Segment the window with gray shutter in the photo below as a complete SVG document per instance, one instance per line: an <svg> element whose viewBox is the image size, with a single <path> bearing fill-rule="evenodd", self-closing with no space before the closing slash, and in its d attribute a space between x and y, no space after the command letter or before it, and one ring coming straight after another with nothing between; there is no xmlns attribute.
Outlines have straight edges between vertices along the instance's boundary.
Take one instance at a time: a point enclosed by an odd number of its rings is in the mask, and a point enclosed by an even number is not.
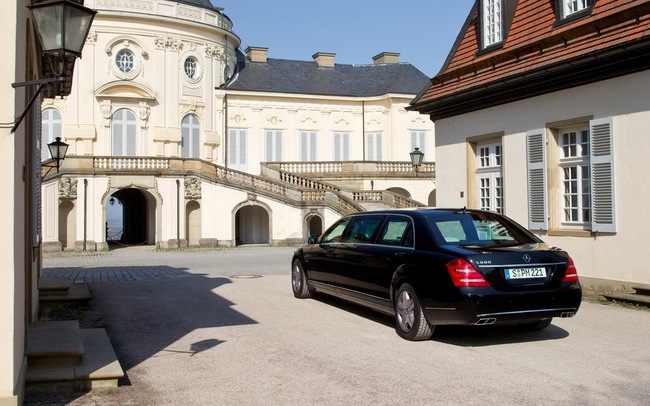
<svg viewBox="0 0 650 406"><path fill-rule="evenodd" d="M317 133L312 131L300 131L300 161L317 161Z"/></svg>
<svg viewBox="0 0 650 406"><path fill-rule="evenodd" d="M200 124L197 116L193 114L189 114L184 117L181 124L181 134L182 138L181 143L181 156L184 158L200 158Z"/></svg>
<svg viewBox="0 0 650 406"><path fill-rule="evenodd" d="M616 232L615 197L614 155L613 132L613 120L610 116L609 118L590 120L591 154L590 158L591 163L592 219L592 231L607 232Z"/></svg>
<svg viewBox="0 0 650 406"><path fill-rule="evenodd" d="M113 114L111 123L112 127L111 131L112 141L112 156L136 156L137 120L134 112L128 109L119 109Z"/></svg>
<svg viewBox="0 0 650 406"><path fill-rule="evenodd" d="M56 137L62 137L62 124L61 115L59 111L53 108L48 108L42 111L42 127L41 160L47 160L51 159L50 153L47 144L55 141Z"/></svg>
<svg viewBox="0 0 650 406"><path fill-rule="evenodd" d="M283 132L279 130L265 130L265 160L268 162L282 162L282 144Z"/></svg>
<svg viewBox="0 0 650 406"><path fill-rule="evenodd" d="M243 171L247 169L247 129L229 129L228 140L228 158L229 166L233 169Z"/></svg>
<svg viewBox="0 0 650 406"><path fill-rule="evenodd" d="M350 134L346 132L334 132L334 161L347 161L350 159L349 154L349 138Z"/></svg>
<svg viewBox="0 0 650 406"><path fill-rule="evenodd" d="M527 153L527 170L528 192L528 215L529 217L528 228L532 230L547 230L548 228L546 189L546 151L545 128L527 132L527 141L526 145Z"/></svg>
<svg viewBox="0 0 650 406"><path fill-rule="evenodd" d="M382 158L382 133L366 133L366 160L373 161L380 161Z"/></svg>

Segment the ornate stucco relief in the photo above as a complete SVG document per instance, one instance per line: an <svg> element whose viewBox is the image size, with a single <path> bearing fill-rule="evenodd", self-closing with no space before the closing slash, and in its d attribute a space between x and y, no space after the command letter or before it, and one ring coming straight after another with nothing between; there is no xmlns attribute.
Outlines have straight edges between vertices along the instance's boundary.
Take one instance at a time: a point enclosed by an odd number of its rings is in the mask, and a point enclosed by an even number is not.
<svg viewBox="0 0 650 406"><path fill-rule="evenodd" d="M202 195L201 194L201 182L199 178L191 177L185 179L184 183L185 193L185 199L201 199Z"/></svg>
<svg viewBox="0 0 650 406"><path fill-rule="evenodd" d="M59 198L64 199L68 199L72 200L77 198L77 186L78 182L77 179L67 178L60 178L59 181Z"/></svg>

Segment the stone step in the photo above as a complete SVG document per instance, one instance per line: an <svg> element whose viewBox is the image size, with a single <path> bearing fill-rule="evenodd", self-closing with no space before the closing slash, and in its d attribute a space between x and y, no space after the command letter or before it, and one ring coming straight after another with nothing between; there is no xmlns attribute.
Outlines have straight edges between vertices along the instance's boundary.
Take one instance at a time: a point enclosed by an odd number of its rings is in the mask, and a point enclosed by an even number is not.
<svg viewBox="0 0 650 406"><path fill-rule="evenodd" d="M89 301L91 297L88 287L84 284L70 284L66 294L62 295L40 295L39 300L41 303L52 304L61 304L80 303Z"/></svg>
<svg viewBox="0 0 650 406"><path fill-rule="evenodd" d="M631 287L635 290L636 294L648 296L650 296L650 285L646 284L638 284Z"/></svg>
<svg viewBox="0 0 650 406"><path fill-rule="evenodd" d="M69 282L67 278L57 277L41 277L38 283L38 288L40 297L59 296L63 296L67 295L69 290L70 286Z"/></svg>
<svg viewBox="0 0 650 406"><path fill-rule="evenodd" d="M125 375L115 353L109 339L104 329L80 329L79 333L84 349L84 353L78 365L65 367L29 367L27 372L26 381L27 389L37 391L86 391L100 387L117 387L119 379Z"/></svg>
<svg viewBox="0 0 650 406"><path fill-rule="evenodd" d="M84 348L80 336L80 330L78 321L47 321L45 322L36 322L28 328L27 347L25 353L30 367L70 367L78 364L84 352Z"/></svg>
<svg viewBox="0 0 650 406"><path fill-rule="evenodd" d="M607 299L615 301L620 301L650 307L650 296L641 294L631 293L606 293L602 295Z"/></svg>

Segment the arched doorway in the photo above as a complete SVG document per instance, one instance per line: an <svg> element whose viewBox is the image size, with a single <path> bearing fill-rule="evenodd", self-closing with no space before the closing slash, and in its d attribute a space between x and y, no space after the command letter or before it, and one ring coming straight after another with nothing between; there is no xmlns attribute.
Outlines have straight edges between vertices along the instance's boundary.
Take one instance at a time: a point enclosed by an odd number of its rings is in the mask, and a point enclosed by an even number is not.
<svg viewBox="0 0 650 406"><path fill-rule="evenodd" d="M428 199L428 206L431 207L437 207L436 196L436 190L438 189L435 189L429 194Z"/></svg>
<svg viewBox="0 0 650 406"><path fill-rule="evenodd" d="M237 245L246 244L269 244L269 214L263 207L255 205L249 205L241 208L236 212L235 219L235 239Z"/></svg>
<svg viewBox="0 0 650 406"><path fill-rule="evenodd" d="M318 235L322 234L323 222L320 216L315 214L309 216L306 218L307 232L307 237Z"/></svg>
<svg viewBox="0 0 650 406"><path fill-rule="evenodd" d="M152 195L144 191L133 188L122 189L112 194L108 201L112 208L107 208L107 224L108 228L107 233L108 238L106 242L115 242L126 245L150 245L155 243L155 218L156 202ZM113 214L109 215L117 206L117 215ZM121 223L121 233L116 225ZM109 220L115 222L110 224Z"/></svg>
<svg viewBox="0 0 650 406"><path fill-rule="evenodd" d="M187 203L186 208L186 226L187 228L186 233L188 241L188 246L200 246L201 230L201 211L200 204L194 200Z"/></svg>
<svg viewBox="0 0 650 406"><path fill-rule="evenodd" d="M74 248L76 237L76 220L73 201L62 201L59 207L59 240L62 246L62 250Z"/></svg>

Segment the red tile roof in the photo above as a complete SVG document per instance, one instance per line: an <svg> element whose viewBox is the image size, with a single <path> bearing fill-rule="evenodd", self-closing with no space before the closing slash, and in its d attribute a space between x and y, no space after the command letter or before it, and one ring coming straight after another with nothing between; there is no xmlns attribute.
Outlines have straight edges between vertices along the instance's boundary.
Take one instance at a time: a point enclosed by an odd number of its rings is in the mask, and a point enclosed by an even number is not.
<svg viewBox="0 0 650 406"><path fill-rule="evenodd" d="M423 106L444 99L452 99L460 93L497 85L514 77L524 77L532 72L556 69L561 65L565 66L573 60L601 55L605 51L638 41L650 39L650 0L596 0L590 16L559 26L555 14L555 0L519 0L503 47L488 53L479 53L478 14L475 7L449 56L448 61L439 74L432 79L432 85L414 103L414 108L424 113L432 113Z"/></svg>

